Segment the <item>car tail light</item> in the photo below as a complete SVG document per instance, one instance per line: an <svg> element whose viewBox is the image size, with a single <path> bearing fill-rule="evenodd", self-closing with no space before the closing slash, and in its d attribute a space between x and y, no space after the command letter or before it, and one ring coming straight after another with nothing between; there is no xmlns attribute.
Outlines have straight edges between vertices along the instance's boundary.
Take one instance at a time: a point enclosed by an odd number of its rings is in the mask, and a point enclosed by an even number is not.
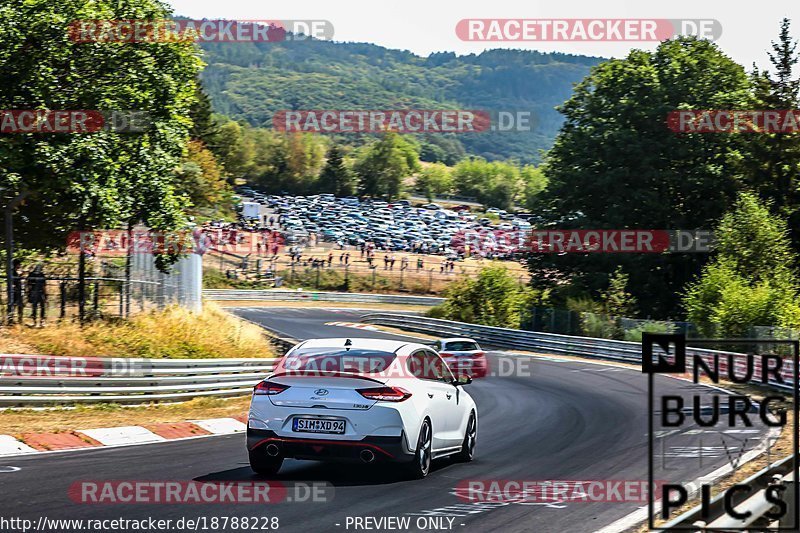
<svg viewBox="0 0 800 533"><path fill-rule="evenodd" d="M480 358L485 356L485 352L479 351L481 352L476 352L472 354L471 353L471 357L476 358Z"/></svg>
<svg viewBox="0 0 800 533"><path fill-rule="evenodd" d="M253 395L276 395L284 391L289 388L289 386L273 382L267 381L262 381L254 387Z"/></svg>
<svg viewBox="0 0 800 533"><path fill-rule="evenodd" d="M442 357L449 357L453 355L452 353L446 352L441 352L438 354Z"/></svg>
<svg viewBox="0 0 800 533"><path fill-rule="evenodd" d="M404 389L399 387L387 387L381 387L361 389L357 389L357 392L367 399L384 401L401 402L411 397L411 393Z"/></svg>

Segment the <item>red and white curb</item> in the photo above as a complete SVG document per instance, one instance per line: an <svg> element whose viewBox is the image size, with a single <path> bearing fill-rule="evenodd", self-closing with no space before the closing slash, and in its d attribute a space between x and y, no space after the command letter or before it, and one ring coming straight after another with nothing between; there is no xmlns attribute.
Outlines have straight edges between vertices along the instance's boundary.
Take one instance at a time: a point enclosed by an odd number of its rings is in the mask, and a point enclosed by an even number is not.
<svg viewBox="0 0 800 533"><path fill-rule="evenodd" d="M0 457L30 455L59 451L69 451L73 450L158 443L176 440L243 433L246 429L245 417L221 418L188 421L184 422L146 424L142 426L126 426L106 428L97 428L47 433L25 433L16 436L0 435Z"/></svg>

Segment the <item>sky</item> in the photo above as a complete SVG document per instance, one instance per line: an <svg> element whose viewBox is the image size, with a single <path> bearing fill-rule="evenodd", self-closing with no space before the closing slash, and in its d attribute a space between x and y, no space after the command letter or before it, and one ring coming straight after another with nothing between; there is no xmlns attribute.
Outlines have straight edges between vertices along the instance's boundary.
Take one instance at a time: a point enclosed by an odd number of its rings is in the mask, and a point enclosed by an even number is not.
<svg viewBox="0 0 800 533"><path fill-rule="evenodd" d="M800 0L762 0L758 2L731 0L674 0L655 2L644 0L483 0L404 0L394 3L377 0L291 0L280 1L250 0L164 0L172 6L176 14L194 18L293 20L328 20L333 24L335 41L366 42L426 56L432 52L450 51L460 54L479 53L485 49L500 48L530 49L545 52L558 52L606 57L623 57L633 48L652 50L657 43L643 42L469 42L459 39L455 30L457 22L462 19L715 19L721 24L722 33L717 42L725 53L749 69L754 62L761 68L767 67L770 41L776 40L781 19L787 17L794 20L793 36L800 39Z"/></svg>

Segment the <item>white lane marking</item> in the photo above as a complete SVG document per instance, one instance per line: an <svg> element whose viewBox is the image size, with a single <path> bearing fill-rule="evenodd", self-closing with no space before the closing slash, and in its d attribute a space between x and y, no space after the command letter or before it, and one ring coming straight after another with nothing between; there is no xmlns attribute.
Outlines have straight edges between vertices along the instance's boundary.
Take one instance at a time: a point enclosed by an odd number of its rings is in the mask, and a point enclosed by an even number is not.
<svg viewBox="0 0 800 533"><path fill-rule="evenodd" d="M695 446L671 446L663 455L663 457L674 458L717 458L722 456L725 452L726 448L722 446L705 446L701 447Z"/></svg>
<svg viewBox="0 0 800 533"><path fill-rule="evenodd" d="M21 470L21 468L20 467L8 466L0 466L0 473L8 473L15 472Z"/></svg>
<svg viewBox="0 0 800 533"><path fill-rule="evenodd" d="M604 368L600 369L594 368L587 368L575 369L569 371L571 372L593 372L597 373L606 372L620 372L628 369L626 369L615 367L610 368Z"/></svg>
<svg viewBox="0 0 800 533"><path fill-rule="evenodd" d="M232 418L215 418L217 419L191 420L190 422L216 435L242 432L246 430L246 424Z"/></svg>
<svg viewBox="0 0 800 533"><path fill-rule="evenodd" d="M166 439L140 426L123 426L121 427L87 429L78 431L96 440L104 445L134 444L165 441Z"/></svg>
<svg viewBox="0 0 800 533"><path fill-rule="evenodd" d="M35 453L38 451L9 435L0 435L0 456L7 455L14 455Z"/></svg>

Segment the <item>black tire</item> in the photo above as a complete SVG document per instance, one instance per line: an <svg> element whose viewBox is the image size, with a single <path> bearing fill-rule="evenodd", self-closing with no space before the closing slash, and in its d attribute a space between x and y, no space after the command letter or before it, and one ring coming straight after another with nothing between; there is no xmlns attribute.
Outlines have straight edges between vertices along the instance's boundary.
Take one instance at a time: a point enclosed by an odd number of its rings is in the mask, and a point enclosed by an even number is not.
<svg viewBox="0 0 800 533"><path fill-rule="evenodd" d="M420 479L424 478L429 474L432 458L432 427L430 421L426 418L423 422L419 435L417 446L413 461L406 466L406 470L409 476L414 479Z"/></svg>
<svg viewBox="0 0 800 533"><path fill-rule="evenodd" d="M462 445L461 451L455 455L456 459L463 462L468 462L473 460L477 438L477 425L474 410L470 415Z"/></svg>
<svg viewBox="0 0 800 533"><path fill-rule="evenodd" d="M252 470L258 474L263 475L272 475L277 474L281 467L283 462L283 456L273 457L266 454L264 448L253 451L249 451L249 462Z"/></svg>

